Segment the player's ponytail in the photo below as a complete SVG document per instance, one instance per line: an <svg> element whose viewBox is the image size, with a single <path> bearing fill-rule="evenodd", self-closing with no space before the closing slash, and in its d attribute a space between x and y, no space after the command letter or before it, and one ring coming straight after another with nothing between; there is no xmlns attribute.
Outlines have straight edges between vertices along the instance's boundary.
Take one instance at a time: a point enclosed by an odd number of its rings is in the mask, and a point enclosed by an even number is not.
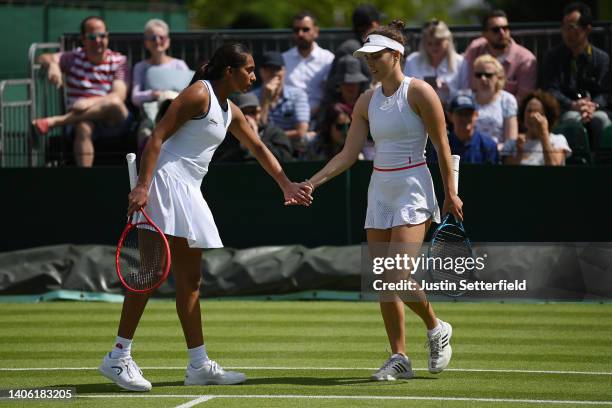
<svg viewBox="0 0 612 408"><path fill-rule="evenodd" d="M221 80L227 67L238 68L246 64L248 55L251 54L248 48L242 44L238 43L233 43L229 44L225 44L217 49L208 63L199 67L195 73L190 83L190 85L200 80Z"/></svg>

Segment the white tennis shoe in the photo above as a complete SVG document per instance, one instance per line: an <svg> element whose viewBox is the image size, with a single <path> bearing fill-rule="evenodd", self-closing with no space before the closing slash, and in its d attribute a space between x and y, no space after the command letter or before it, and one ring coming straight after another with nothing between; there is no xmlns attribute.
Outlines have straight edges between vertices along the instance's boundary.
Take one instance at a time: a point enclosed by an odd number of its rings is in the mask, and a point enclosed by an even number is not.
<svg viewBox="0 0 612 408"><path fill-rule="evenodd" d="M442 372L447 367L450 362L452 354L452 349L450 342L452 335L452 327L450 324L438 319L439 323L442 327L439 331L428 339L426 346L429 350L429 361L428 368L430 373L436 374Z"/></svg>
<svg viewBox="0 0 612 408"><path fill-rule="evenodd" d="M409 379L414 377L414 372L412 371L411 362L409 358L401 354L394 354L386 361L380 369L371 376L371 379L375 381L393 381L397 379Z"/></svg>
<svg viewBox="0 0 612 408"><path fill-rule="evenodd" d="M230 371L226 371L213 360L207 360L201 368L197 369L190 364L187 367L185 378L185 385L230 385L242 383L246 381L246 377L244 373Z"/></svg>
<svg viewBox="0 0 612 408"><path fill-rule="evenodd" d="M100 373L115 383L122 388L132 391L139 391L141 392L150 391L152 387L151 383L143 377L142 372L134 360L130 357L119 358L115 359L111 358L111 353L108 353L104 358L102 363L99 368Z"/></svg>

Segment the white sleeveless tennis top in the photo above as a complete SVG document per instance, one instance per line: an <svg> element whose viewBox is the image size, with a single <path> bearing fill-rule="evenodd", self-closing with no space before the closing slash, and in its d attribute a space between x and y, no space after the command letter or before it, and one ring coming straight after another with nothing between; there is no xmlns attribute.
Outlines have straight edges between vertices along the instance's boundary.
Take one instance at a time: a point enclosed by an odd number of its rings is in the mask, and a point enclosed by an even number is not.
<svg viewBox="0 0 612 408"><path fill-rule="evenodd" d="M371 177L368 192L368 204L365 223L365 229L388 229L401 225L409 224L414 225L430 220L440 223L440 216L431 176L425 162L425 148L427 136L422 120L410 107L408 101L408 90L411 78L406 77L393 95L386 97L382 92L382 87L375 88L368 107L369 128L375 142L374 170Z"/></svg>
<svg viewBox="0 0 612 408"><path fill-rule="evenodd" d="M194 118L187 122L162 144L160 156L158 160L158 168L162 162L164 166L168 166L168 162L172 162L175 169L187 182L190 177L192 181L201 184L203 177L207 173L209 164L216 149L224 139L232 119L231 110L229 106L229 101L226 101L227 110L223 110L220 105L209 81L201 81L207 87L209 94L209 104L207 114Z"/></svg>
<svg viewBox="0 0 612 408"><path fill-rule="evenodd" d="M190 247L199 248L218 248L223 246L211 212L202 195L201 184L216 149L224 139L232 119L230 102L226 101L227 110L222 109L209 81L201 81L209 92L209 104L207 113L188 121L163 143L149 191L149 199L146 209L150 217L165 234L186 238Z"/></svg>
<svg viewBox="0 0 612 408"><path fill-rule="evenodd" d="M375 142L375 148L374 169L381 171L391 171L423 165L425 161L425 148L427 140L427 135L422 121L408 104L407 94L411 78L405 77L401 84L394 94L388 97L383 94L381 86L377 87L374 91L368 107L368 112L370 131Z"/></svg>

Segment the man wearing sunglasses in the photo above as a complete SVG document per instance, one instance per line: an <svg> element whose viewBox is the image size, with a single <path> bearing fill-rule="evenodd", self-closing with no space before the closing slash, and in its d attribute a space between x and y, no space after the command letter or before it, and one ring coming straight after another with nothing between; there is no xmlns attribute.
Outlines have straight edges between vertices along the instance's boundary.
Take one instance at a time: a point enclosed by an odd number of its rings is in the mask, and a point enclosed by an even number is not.
<svg viewBox="0 0 612 408"><path fill-rule="evenodd" d="M126 56L108 49L108 34L106 25L102 17L92 16L84 19L81 24L81 34L82 46L72 51L42 54L39 58L39 63L46 68L49 81L59 87L63 85L66 87L67 103L67 112L61 115L33 120L34 131L40 136L46 135L52 128L70 125L74 138L74 152L76 164L80 167L92 167L94 159L94 149L93 140L98 137L119 135L126 131L128 126L128 110L124 102L127 94L127 85L129 73ZM65 74L65 83L61 77Z"/></svg>
<svg viewBox="0 0 612 408"><path fill-rule="evenodd" d="M482 21L482 36L471 42L464 54L464 60L459 75L459 89L470 89L470 80L473 75L473 64L477 57L484 54L489 54L495 57L504 67L506 78L505 90L515 96L519 102L530 92L535 89L537 77L537 62L533 53L513 40L510 32L508 20L505 12L501 10L494 10L484 17Z"/></svg>
<svg viewBox="0 0 612 408"><path fill-rule="evenodd" d="M297 87L305 91L308 96L308 100L312 117L316 114L324 95L324 87L335 55L329 51L318 46L316 40L319 34L319 28L316 23L316 18L310 12L304 11L296 15L293 20L293 39L296 45L282 54L285 64L286 71L285 84Z"/></svg>

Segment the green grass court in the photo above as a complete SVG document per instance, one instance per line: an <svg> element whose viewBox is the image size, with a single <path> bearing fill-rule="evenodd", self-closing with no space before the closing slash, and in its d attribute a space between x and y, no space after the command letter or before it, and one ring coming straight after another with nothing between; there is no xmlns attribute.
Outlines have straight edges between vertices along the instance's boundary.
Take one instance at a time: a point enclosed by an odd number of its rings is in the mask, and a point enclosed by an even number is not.
<svg viewBox="0 0 612 408"><path fill-rule="evenodd" d="M408 350L418 377L408 381L377 383L368 381L368 376L388 358L386 337L377 304L362 302L308 302L204 301L202 305L206 343L209 355L223 366L242 370L249 376L246 384L235 386L182 387L187 355L173 301L152 302L145 313L133 345L132 354L154 387L151 393L139 394L124 392L97 373L97 366L113 343L121 305L110 303L66 302L31 304L0 304L0 388L53 387L75 387L78 397L70 402L58 401L0 402L0 407L178 407L398 407L525 407L612 406L612 304L544 304L440 303L435 305L439 316L453 324L453 359L449 370L439 375L427 373L426 333L414 315L408 314Z"/></svg>

